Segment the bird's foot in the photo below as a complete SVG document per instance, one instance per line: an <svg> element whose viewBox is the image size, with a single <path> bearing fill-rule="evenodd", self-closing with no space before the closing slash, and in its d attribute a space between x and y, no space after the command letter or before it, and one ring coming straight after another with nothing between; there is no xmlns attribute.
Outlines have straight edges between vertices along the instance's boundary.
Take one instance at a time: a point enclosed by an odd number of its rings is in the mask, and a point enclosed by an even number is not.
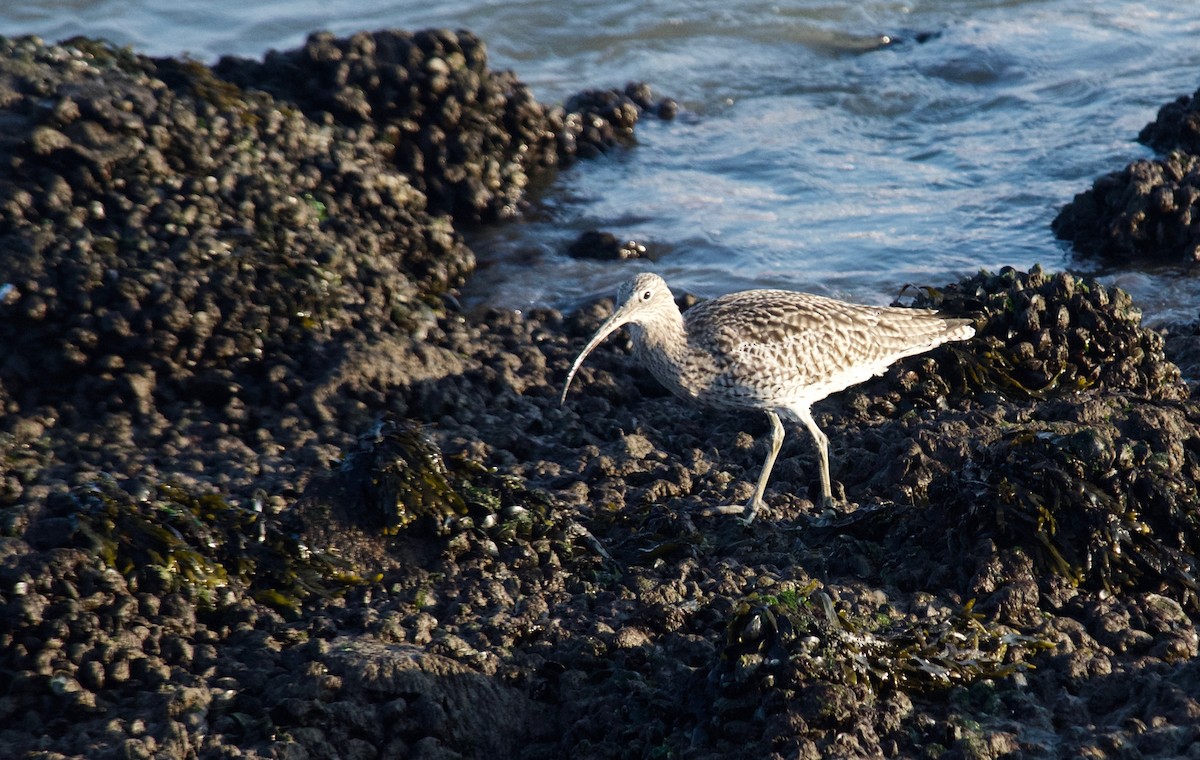
<svg viewBox="0 0 1200 760"><path fill-rule="evenodd" d="M701 515L706 517L720 515L737 515L739 521L746 525L752 523L759 509L763 504L761 500L755 500L753 499L744 505L723 505L706 508L700 511Z"/></svg>
<svg viewBox="0 0 1200 760"><path fill-rule="evenodd" d="M700 510L699 514L706 517L721 515L728 515L741 514L745 512L745 505L719 505L721 506L708 507Z"/></svg>

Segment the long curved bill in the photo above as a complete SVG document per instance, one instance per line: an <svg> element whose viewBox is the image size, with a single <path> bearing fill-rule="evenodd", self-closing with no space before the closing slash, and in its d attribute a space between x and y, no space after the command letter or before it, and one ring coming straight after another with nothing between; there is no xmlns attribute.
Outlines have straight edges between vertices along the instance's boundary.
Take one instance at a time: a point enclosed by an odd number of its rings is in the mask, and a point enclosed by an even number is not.
<svg viewBox="0 0 1200 760"><path fill-rule="evenodd" d="M607 320L603 322L575 360L569 372L560 397L560 405L565 404L565 399L573 378L588 354L608 336L630 321L627 308L621 307L616 310Z"/></svg>

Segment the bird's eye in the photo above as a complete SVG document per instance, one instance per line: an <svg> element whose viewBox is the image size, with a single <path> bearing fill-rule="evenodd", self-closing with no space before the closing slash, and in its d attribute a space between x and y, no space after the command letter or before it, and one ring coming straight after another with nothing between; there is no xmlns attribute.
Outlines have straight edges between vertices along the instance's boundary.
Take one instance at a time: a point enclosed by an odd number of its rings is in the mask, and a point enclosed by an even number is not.
<svg viewBox="0 0 1200 760"><path fill-rule="evenodd" d="M642 300L647 301L651 299L652 295L652 290L645 290L642 294Z"/></svg>

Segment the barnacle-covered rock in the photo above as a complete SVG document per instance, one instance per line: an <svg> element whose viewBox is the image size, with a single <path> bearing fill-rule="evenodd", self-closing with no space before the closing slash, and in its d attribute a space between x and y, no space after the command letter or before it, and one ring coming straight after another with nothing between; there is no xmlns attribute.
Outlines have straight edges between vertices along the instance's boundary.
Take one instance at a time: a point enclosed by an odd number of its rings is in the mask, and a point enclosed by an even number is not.
<svg viewBox="0 0 1200 760"><path fill-rule="evenodd" d="M649 86L643 83L630 83L622 90L587 90L570 97L565 104L564 139L560 139L560 145L568 151L586 157L602 153L615 146L632 142L634 127L643 112L653 110L662 118L671 119L676 111L671 100L663 100L656 106L651 102L652 94Z"/></svg>
<svg viewBox="0 0 1200 760"><path fill-rule="evenodd" d="M941 409L964 399L1005 398L1020 401L1069 398L1090 390L1136 394L1167 400L1185 399L1189 393L1178 368L1165 356L1163 338L1158 332L1141 327L1141 312L1126 292L1068 272L1049 274L1036 265L1027 273L1006 266L996 273L984 271L941 289L920 287L911 305L975 319L976 336L965 343L943 345L924 355L897 364L884 375L850 389L839 400L848 419L892 418L914 409Z"/></svg>
<svg viewBox="0 0 1200 760"><path fill-rule="evenodd" d="M959 522L962 540L973 545L982 537L991 537L997 545L1023 547L1046 574L1058 574L1074 584L1115 592L1127 589L1164 590L1193 609L1200 609L1200 513L1196 512L1200 499L1200 410L1190 404L1163 406L1125 397L1046 406L1030 421L979 447L966 467L934 488L938 514L931 523Z"/></svg>
<svg viewBox="0 0 1200 760"><path fill-rule="evenodd" d="M1077 253L1120 262L1142 259L1184 263L1200 260L1200 226L1195 223L1200 210L1200 170L1197 164L1200 145L1200 90L1193 97L1182 96L1160 108L1155 121L1145 126L1138 135L1138 140L1167 155L1158 159L1140 159L1132 162L1123 169L1097 178L1090 189L1080 193L1062 208L1051 224L1058 238L1071 241Z"/></svg>
<svg viewBox="0 0 1200 760"><path fill-rule="evenodd" d="M317 548L307 547L274 516L264 513L261 501L252 507L235 505L216 493L196 494L172 484L124 487L109 479L73 491L67 498L53 500L42 525L33 527L34 536L45 545L78 545L97 555L105 566L120 572L131 588L160 596L178 592L200 607L215 607L230 601L226 589L236 596L245 593L281 611L297 612L306 600L327 598L365 581L346 562Z"/></svg>
<svg viewBox="0 0 1200 760"><path fill-rule="evenodd" d="M260 62L226 56L214 68L215 73L241 86L264 89L280 100L293 103L318 122L325 113L337 121L368 132L393 146L392 161L428 199L431 213L448 213L463 221L489 221L516 216L528 182L539 170L571 161L576 154L593 155L632 138L632 130L642 111L651 107L649 87L631 83L625 90L590 91L570 99L564 108L542 106L512 72L490 70L484 43L469 31L429 30L415 32L384 30L339 38L326 32L311 35L300 49L270 53Z"/></svg>
<svg viewBox="0 0 1200 760"><path fill-rule="evenodd" d="M975 315L977 334L969 348L948 352L954 360L941 362L940 371L948 389L974 392L993 391L1015 399L1040 399L1069 396L1085 390L1132 393L1160 399L1182 399L1188 395L1177 367L1164 357L1162 336L1141 326L1141 312L1124 291L1064 272L1049 275L1036 266L1026 274L1007 266L996 273L982 272L939 291L922 293L915 305L933 306L949 314Z"/></svg>
<svg viewBox="0 0 1200 760"><path fill-rule="evenodd" d="M998 679L1030 669L1027 659L1045 646L1045 642L993 623L988 625L969 603L956 613L919 621L896 621L885 615L852 617L837 609L828 594L814 581L803 587L772 594L753 594L739 602L727 624L725 645L708 681L716 693L714 708L724 721L751 714L790 711L789 703L807 703L815 708L802 711L814 729L850 726L857 712L885 695L899 690L911 694L934 693L984 680Z"/></svg>
<svg viewBox="0 0 1200 760"><path fill-rule="evenodd" d="M916 692L940 689L978 679L1002 677L1028 668L1021 656L1040 648L1039 642L998 626L986 626L970 604L953 616L917 623L896 624L881 619L855 619L836 611L831 599L814 581L806 588L769 595L755 594L739 603L727 625L726 644L710 679L722 686L745 685L751 677L792 671L795 681L822 679L850 685L864 684L875 690L901 688Z"/></svg>
<svg viewBox="0 0 1200 760"><path fill-rule="evenodd" d="M586 406L562 409L554 403L574 353L567 332L590 333L602 316L596 307L568 320L549 310L465 312L432 295L459 270L428 247L368 248L423 195L395 166L384 128L369 118L348 130L327 109L313 134L297 106L246 92L195 63L146 60L97 43L15 50L35 74L50 57L80 77L61 98L55 74L0 81L0 100L14 98L19 145L3 212L23 268L62 238L94 239L106 218L122 231L97 257L57 255L52 272L0 279L5 340L55 308L51 328L2 358L0 380L0 745L16 756L225 757L305 756L746 757L978 756L1117 753L1183 757L1195 743L1195 485L1200 421L1123 294L1077 278L1007 270L926 295L922 303L974 315L981 337L907 362L845 397L834 461L850 498L841 511L818 514L801 495L815 468L809 443L789 435L768 500L771 514L749 526L697 516L719 499L747 497L762 459L763 419L684 413L656 385L627 372L619 345L608 347ZM162 153L161 183L141 183L125 169L143 158L120 138L151 110L141 89L108 103L106 86L135 84L161 99L210 104L178 109L179 151ZM256 330L253 289L273 287L288 289L255 350L239 355L237 339ZM250 242L225 257L188 254L185 278L171 246L234 238L238 228ZM82 370L39 376L31 345L61 358L63 339L78 348ZM650 98L638 88L590 102L621 125ZM336 181L346 159L353 168L334 192L303 186L276 209L272 170L286 183ZM430 91L453 80L447 38L435 34L447 54L423 57ZM346 118L365 102L375 111L369 78L335 93ZM448 215L409 231L454 244ZM276 257L258 282L253 271L277 237L299 246ZM145 307L169 313L169 327L144 340ZM261 175L230 186L215 157ZM388 416L413 416L426 428L391 421L355 441L358 430ZM69 214L54 210L79 187L88 202ZM117 353L103 330L145 348ZM599 127L593 135L620 145L628 133ZM576 132L556 134L559 161ZM260 513L251 494L260 486L271 494ZM106 302L110 285L137 302ZM201 223L212 210L235 227Z"/></svg>
<svg viewBox="0 0 1200 760"><path fill-rule="evenodd" d="M390 144L392 162L426 196L432 213L450 213L459 219L477 221L514 216L531 172L557 163L555 132L562 128L511 71L495 72L488 67L485 44L470 32L443 30L418 31L384 30L339 38L327 32L312 34L300 49L269 53L262 62L226 56L213 69L218 75L242 86L263 89L280 100L293 103L318 122L324 114Z"/></svg>
<svg viewBox="0 0 1200 760"><path fill-rule="evenodd" d="M1172 262L1191 262L1200 260L1200 227L1193 222L1200 217L1200 160L1194 155L1173 151L1163 159L1141 159L1133 162L1124 169L1097 178L1090 189L1076 195L1053 220L1052 227L1058 238L1071 241L1077 252L1119 262L1147 259Z"/></svg>
<svg viewBox="0 0 1200 760"><path fill-rule="evenodd" d="M634 240L622 241L613 234L609 232L597 230L587 230L579 235L568 247L566 253L573 258L608 260L624 260L644 257L646 253L646 246Z"/></svg>
<svg viewBox="0 0 1200 760"><path fill-rule="evenodd" d="M1006 267L997 274L983 272L939 291L925 290L916 301L953 314L974 314L978 333L968 346L936 354L847 396L850 409L866 410L940 404L970 409L967 425L944 419L942 437L881 449L881 457L887 461L915 506L860 510L837 522L839 529L903 552L921 546L933 556L944 556L947 546L960 560L945 567L942 581L985 600L981 607L1012 622L1034 620L1042 596L1060 605L1064 586L1104 591L1168 589L1173 598L1194 606L1200 570L1196 510L1200 461L1199 416L1176 367L1164 357L1162 336L1140 326L1140 313L1123 291L1065 273L1049 275L1036 268L1026 274Z"/></svg>
<svg viewBox="0 0 1200 760"><path fill-rule="evenodd" d="M445 458L441 450L421 426L410 421L388 419L360 437L356 447L347 453L338 469L312 482L300 503L299 516L310 536L320 536L319 543L339 544L335 533L352 525L377 535L392 536L417 527L444 535L475 528L487 530L499 540L518 535L528 537L535 531L545 532L550 502L545 494L527 486L518 477L502 475L463 455Z"/></svg>
<svg viewBox="0 0 1200 760"><path fill-rule="evenodd" d="M1197 92L1191 96L1183 95L1161 107L1154 121L1148 124L1139 132L1137 140L1163 153L1177 151L1200 156L1200 89Z"/></svg>
<svg viewBox="0 0 1200 760"><path fill-rule="evenodd" d="M449 223L428 216L424 196L382 158L382 146L310 121L295 109L217 79L200 64L150 59L83 39L58 47L25 39L0 39L0 80L6 93L6 128L0 138L0 162L13 168L0 179L0 240L7 293L1 307L0 342L9 348L0 360L0 381L27 389L21 403L33 406L71 397L76 384L87 379L93 403L146 416L159 404L196 400L215 406L260 403L264 377L279 373L277 352L308 353L313 368L328 364L321 346L344 330L403 330L425 296L460 285L475 260ZM144 378L131 393L120 377Z"/></svg>

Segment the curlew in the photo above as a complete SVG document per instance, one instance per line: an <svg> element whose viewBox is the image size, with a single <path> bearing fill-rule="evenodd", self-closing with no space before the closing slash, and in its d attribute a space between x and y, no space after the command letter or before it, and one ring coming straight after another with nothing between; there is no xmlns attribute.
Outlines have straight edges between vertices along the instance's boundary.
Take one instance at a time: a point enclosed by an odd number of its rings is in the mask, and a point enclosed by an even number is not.
<svg viewBox="0 0 1200 760"><path fill-rule="evenodd" d="M762 410L769 418L772 429L769 449L752 497L746 505L717 507L708 513L741 513L748 524L763 505L763 494L784 437L781 416L803 424L817 444L823 506L832 506L827 437L812 418L811 405L817 401L884 372L894 361L930 350L944 342L964 340L974 335L971 320L939 316L934 310L859 305L810 294L781 290L750 290L729 294L697 304L682 314L666 282L656 274L642 273L625 282L618 291L615 311L598 329L572 364L559 401L563 404L573 378L589 353L616 329L628 324L637 360L677 397L707 407L729 410Z"/></svg>

